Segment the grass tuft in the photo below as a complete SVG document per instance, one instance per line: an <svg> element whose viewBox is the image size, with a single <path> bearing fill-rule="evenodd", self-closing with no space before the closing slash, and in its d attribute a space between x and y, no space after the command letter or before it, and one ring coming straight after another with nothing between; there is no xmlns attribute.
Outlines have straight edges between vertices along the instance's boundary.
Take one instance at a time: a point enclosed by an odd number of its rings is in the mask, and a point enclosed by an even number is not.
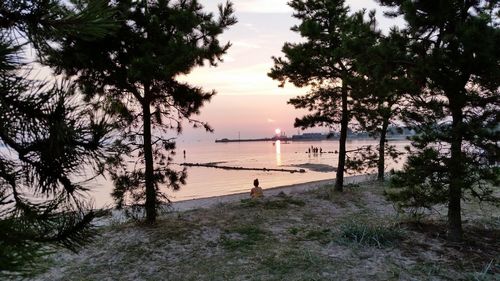
<svg viewBox="0 0 500 281"><path fill-rule="evenodd" d="M476 272L469 275L471 276L468 276L470 280L479 281L495 280L494 277L494 271L493 267L495 267L494 262L494 260L492 260L487 264L485 265L483 269L479 272Z"/></svg>
<svg viewBox="0 0 500 281"><path fill-rule="evenodd" d="M310 230L306 233L305 238L305 240L313 240L318 241L323 244L325 244L329 243L332 239L332 234L330 230L331 229L313 229L315 230Z"/></svg>
<svg viewBox="0 0 500 281"><path fill-rule="evenodd" d="M261 201L260 200L250 199L242 199L240 202L242 207L248 208L252 208L261 205Z"/></svg>
<svg viewBox="0 0 500 281"><path fill-rule="evenodd" d="M226 249L231 250L247 250L253 247L259 242L264 241L268 233L263 230L255 226L248 225L246 226L239 226L228 229L225 234L221 235L221 243Z"/></svg>
<svg viewBox="0 0 500 281"><path fill-rule="evenodd" d="M363 223L350 222L342 225L340 229L340 236L342 241L350 243L354 243L369 246L374 246L379 248L391 246L396 242L402 238L402 231L398 228L391 228L384 226L375 226Z"/></svg>
<svg viewBox="0 0 500 281"><path fill-rule="evenodd" d="M339 192L334 190L334 185L326 185L316 189L308 192L311 194L317 199L329 201L343 208L349 207L349 203L356 205L364 205L361 198L360 193L360 189L358 185L346 185L343 192Z"/></svg>
<svg viewBox="0 0 500 281"><path fill-rule="evenodd" d="M283 196L277 197L270 199L244 199L240 201L242 207L248 208L252 208L261 206L264 209L286 209L291 205L303 207L306 203L302 200L293 198L292 196Z"/></svg>
<svg viewBox="0 0 500 281"><path fill-rule="evenodd" d="M277 279L274 280L285 280L281 277L285 276L289 277L294 276L299 280L311 280L312 272L320 271L325 263L320 256L314 254L307 250L291 249L286 250L271 254L267 256L262 260L261 264L271 275ZM310 273L304 276L300 276L306 272Z"/></svg>

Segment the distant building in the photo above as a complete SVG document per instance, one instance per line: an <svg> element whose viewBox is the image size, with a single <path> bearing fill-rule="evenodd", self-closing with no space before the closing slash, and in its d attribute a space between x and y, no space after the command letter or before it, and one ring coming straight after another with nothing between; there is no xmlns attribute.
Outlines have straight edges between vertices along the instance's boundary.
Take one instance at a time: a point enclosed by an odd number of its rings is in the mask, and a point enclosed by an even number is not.
<svg viewBox="0 0 500 281"><path fill-rule="evenodd" d="M327 138L327 135L320 133L305 133L298 135L294 135L292 136L292 140L298 141L303 140L322 140Z"/></svg>
<svg viewBox="0 0 500 281"><path fill-rule="evenodd" d="M338 132L331 131L328 133L305 133L301 134L293 135L291 139L297 141L320 140L333 139L337 139L341 136ZM388 128L387 137L393 139L405 139L406 137L414 135L415 131L410 129L406 127L400 127L392 126ZM372 139L375 138L371 136L370 133L363 131L354 131L348 128L347 133L347 139Z"/></svg>

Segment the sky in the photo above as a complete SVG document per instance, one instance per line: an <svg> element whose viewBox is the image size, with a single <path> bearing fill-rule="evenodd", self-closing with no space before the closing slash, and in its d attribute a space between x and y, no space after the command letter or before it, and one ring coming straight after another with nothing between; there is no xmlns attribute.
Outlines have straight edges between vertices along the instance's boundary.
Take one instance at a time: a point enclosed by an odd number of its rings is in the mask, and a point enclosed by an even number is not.
<svg viewBox="0 0 500 281"><path fill-rule="evenodd" d="M201 114L195 118L208 122L215 129L214 133L207 133L202 129L185 129L179 139L184 140L210 140L224 138L237 138L239 133L242 138L267 137L272 136L275 129L279 128L288 135L296 134L298 130L293 127L294 118L302 116L306 112L302 110L297 110L286 103L291 97L306 94L308 89L297 88L292 85L287 85L283 88L278 88L278 82L271 79L267 75L273 65L272 56L282 56L281 49L285 42L301 42L300 36L289 29L299 22L292 17L293 10L286 4L289 0L234 0L235 15L238 23L226 30L220 38L221 43L231 42L232 46L217 67L211 67L207 66L194 69L189 75L178 78L208 90L216 90L217 94L210 103L205 105L201 110ZM372 0L349 0L345 3L350 6L352 11L376 9L380 28L386 31L395 24L394 20L383 17L382 13L383 9ZM207 11L217 11L217 5L223 1L205 0L200 1ZM308 131L327 131L319 128Z"/></svg>

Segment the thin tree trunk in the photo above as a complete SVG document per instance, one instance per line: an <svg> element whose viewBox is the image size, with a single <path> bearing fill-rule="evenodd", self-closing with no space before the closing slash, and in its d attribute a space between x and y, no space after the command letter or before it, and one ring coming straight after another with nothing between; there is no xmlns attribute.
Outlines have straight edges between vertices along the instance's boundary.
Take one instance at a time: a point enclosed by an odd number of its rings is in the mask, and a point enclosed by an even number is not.
<svg viewBox="0 0 500 281"><path fill-rule="evenodd" d="M144 87L143 114L143 131L144 135L143 137L145 168L145 178L146 198L145 202L146 218L147 223L155 224L157 215L156 210L157 196L155 186L153 157L152 146L151 120L150 97L150 84L145 82ZM146 16L148 13L148 1L144 2ZM149 35L148 31L146 29L145 35L147 40Z"/></svg>
<svg viewBox="0 0 500 281"><path fill-rule="evenodd" d="M379 157L377 165L378 167L378 174L377 179L380 181L384 181L385 171L385 148L386 136L389 123L389 118L384 118L381 131L379 143Z"/></svg>
<svg viewBox="0 0 500 281"><path fill-rule="evenodd" d="M152 147L151 120L151 115L149 103L146 99L143 105L143 131L144 135L143 137L145 168L145 177L146 199L145 203L146 215L146 221L149 223L155 223L156 219L156 192L154 180L154 168L152 151Z"/></svg>
<svg viewBox="0 0 500 281"><path fill-rule="evenodd" d="M462 107L455 105L450 102L453 120L452 125L451 156L449 168L450 181L449 192L448 219L448 229L449 239L456 241L461 240L463 233L461 217L461 202L463 182L463 176L462 151L462 135L461 130L463 119Z"/></svg>
<svg viewBox="0 0 500 281"><path fill-rule="evenodd" d="M336 179L334 190L341 192L343 191L344 175L346 156L346 144L348 124L349 119L348 115L349 115L347 103L347 89L344 82L342 86L342 107L341 126L339 144L339 156L337 168Z"/></svg>

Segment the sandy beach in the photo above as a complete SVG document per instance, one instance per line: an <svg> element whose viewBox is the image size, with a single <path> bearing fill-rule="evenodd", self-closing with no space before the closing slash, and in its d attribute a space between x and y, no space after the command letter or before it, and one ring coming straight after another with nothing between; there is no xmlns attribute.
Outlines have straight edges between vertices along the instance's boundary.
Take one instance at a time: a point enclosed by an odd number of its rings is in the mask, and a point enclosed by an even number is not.
<svg viewBox="0 0 500 281"><path fill-rule="evenodd" d="M249 200L249 193L244 193L178 202L168 212L161 215L156 225L148 226L139 222L110 220L99 228L99 235L86 247L77 254L61 249L46 259L46 269L31 280L266 280L494 280L500 272L498 263L499 245L500 208L469 202L464 206L466 241L460 244L451 243L445 239L446 223L442 214L433 213L417 224L407 221L384 196L386 185L365 177L347 177L347 185L343 193L332 193L333 181L319 181L267 189L263 200Z"/></svg>
<svg viewBox="0 0 500 281"><path fill-rule="evenodd" d="M238 202L242 200L250 198L250 186L247 192L243 192L231 194L201 198L177 201L170 203L171 204L164 209L164 213L168 214L188 211L193 210L210 208L221 204ZM283 194L290 195L301 193L317 189L328 184L334 184L335 179L331 179L327 180L321 180L289 185L273 187L269 188L263 187L264 192L264 196L269 197L275 196L281 193ZM117 223L125 223L130 219L126 217L124 210L109 209L110 216L106 216L98 218L95 220L94 224L98 226L104 226ZM344 182L346 185L351 184L355 184L368 181L375 179L375 175L368 174L364 175L348 176L344 178Z"/></svg>
<svg viewBox="0 0 500 281"><path fill-rule="evenodd" d="M235 202L249 198L250 188L249 188L248 192L203 198L195 199L173 202L171 205L171 210L175 212L184 211L202 208L207 208L215 206L219 204ZM287 195L305 192L316 189L327 184L334 184L335 178L330 180L322 180L290 185L267 188L263 187L265 196L275 196L281 193L287 194ZM344 184L354 184L367 181L375 178L375 175L358 175L356 176L349 176L344 178Z"/></svg>

